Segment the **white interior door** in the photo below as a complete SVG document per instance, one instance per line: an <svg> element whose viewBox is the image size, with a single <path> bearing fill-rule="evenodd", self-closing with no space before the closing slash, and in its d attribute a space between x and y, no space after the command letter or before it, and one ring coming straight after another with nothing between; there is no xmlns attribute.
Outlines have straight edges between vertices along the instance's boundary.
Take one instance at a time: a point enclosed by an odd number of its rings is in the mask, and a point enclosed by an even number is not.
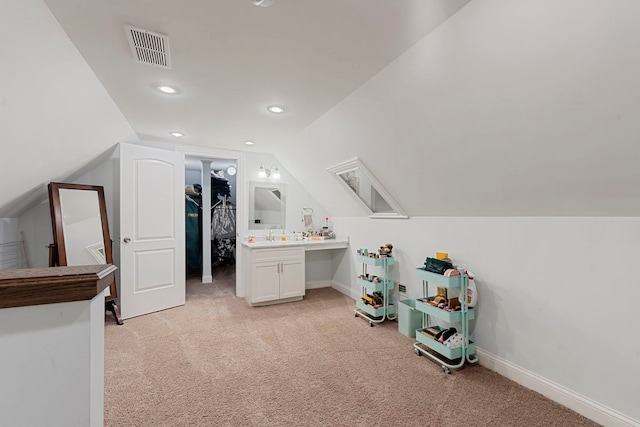
<svg viewBox="0 0 640 427"><path fill-rule="evenodd" d="M129 144L120 144L120 237L121 269L120 301L122 318L129 318L185 304L185 233L184 202L181 196L184 192L184 154L170 151Z"/></svg>

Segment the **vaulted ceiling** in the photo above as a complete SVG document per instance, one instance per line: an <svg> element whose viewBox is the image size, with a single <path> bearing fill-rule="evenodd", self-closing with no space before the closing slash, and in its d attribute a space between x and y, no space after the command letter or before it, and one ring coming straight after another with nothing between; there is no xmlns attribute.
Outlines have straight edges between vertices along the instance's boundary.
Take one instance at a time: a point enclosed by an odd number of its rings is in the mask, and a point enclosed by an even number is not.
<svg viewBox="0 0 640 427"><path fill-rule="evenodd" d="M0 53L10 67L1 67L0 122L10 155L0 158L0 217L17 212L7 206L33 194L31 190L78 168L86 168L119 141L140 139L272 153L333 216L361 216L367 214L328 175L326 168L359 156L410 216L640 216L640 169L636 164L640 154L639 54L640 30L634 19L640 14L640 3L626 0L587 2L580 0L475 1L429 0L277 0L269 7L256 7L251 0L223 0L182 3L168 0L25 0L0 5ZM127 43L125 24L168 35L171 69L136 62ZM158 84L174 85L181 92L168 96L155 90ZM267 105L284 105L285 114L270 114ZM175 140L170 131L181 131L187 136Z"/></svg>
<svg viewBox="0 0 640 427"><path fill-rule="evenodd" d="M470 0L276 0L268 7L256 6L254 0L200 0L185 2L170 0L46 0L47 5L137 134L142 139L178 141L168 133L176 131L183 133L182 143L242 150L248 149L270 152L319 118L462 7ZM126 25L166 36L170 68L136 61L129 44ZM157 85L168 85L178 89L178 94L166 95L156 90ZM266 111L269 105L285 106L285 114L274 114ZM256 143L252 148L244 145L247 139Z"/></svg>

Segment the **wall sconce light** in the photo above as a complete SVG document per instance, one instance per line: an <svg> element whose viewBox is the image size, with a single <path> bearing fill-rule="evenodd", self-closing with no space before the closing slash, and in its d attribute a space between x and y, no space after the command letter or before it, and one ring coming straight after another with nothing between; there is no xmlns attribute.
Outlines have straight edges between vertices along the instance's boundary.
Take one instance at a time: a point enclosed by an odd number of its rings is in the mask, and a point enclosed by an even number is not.
<svg viewBox="0 0 640 427"><path fill-rule="evenodd" d="M275 179L280 179L280 174L279 170L275 164L272 164L271 168L265 168L263 164L261 162L258 172L258 176L261 178L271 177Z"/></svg>

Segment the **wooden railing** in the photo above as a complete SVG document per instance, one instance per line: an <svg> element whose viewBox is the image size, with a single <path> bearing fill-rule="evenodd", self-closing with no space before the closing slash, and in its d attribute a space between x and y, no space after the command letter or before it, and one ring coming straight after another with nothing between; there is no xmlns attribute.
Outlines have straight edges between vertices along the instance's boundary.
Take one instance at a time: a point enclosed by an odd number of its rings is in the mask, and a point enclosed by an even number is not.
<svg viewBox="0 0 640 427"><path fill-rule="evenodd" d="M113 282L116 266L109 265L96 265L5 270L0 270L0 309L6 308L89 300L94 298Z"/></svg>

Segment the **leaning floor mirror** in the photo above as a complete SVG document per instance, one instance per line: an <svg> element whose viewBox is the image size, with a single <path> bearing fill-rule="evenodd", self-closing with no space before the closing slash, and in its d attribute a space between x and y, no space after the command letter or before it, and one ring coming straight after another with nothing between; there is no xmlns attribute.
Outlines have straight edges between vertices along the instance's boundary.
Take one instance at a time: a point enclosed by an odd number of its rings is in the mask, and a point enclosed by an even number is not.
<svg viewBox="0 0 640 427"><path fill-rule="evenodd" d="M106 207L103 187L87 185L51 182L48 187L54 243L50 245L49 266L70 266L104 264L113 264L112 247L107 218ZM112 312L118 324L123 324L116 301L117 297L117 288L115 281L109 285L109 295L105 297L105 308Z"/></svg>

